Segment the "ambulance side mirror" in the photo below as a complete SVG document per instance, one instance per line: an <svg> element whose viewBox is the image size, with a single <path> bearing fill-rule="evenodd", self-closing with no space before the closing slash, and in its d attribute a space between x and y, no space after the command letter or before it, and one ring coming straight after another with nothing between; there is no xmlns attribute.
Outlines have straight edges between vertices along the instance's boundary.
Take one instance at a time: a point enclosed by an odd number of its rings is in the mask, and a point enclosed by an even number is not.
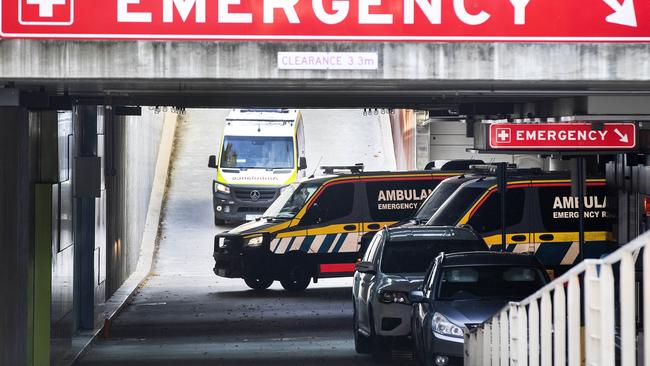
<svg viewBox="0 0 650 366"><path fill-rule="evenodd" d="M208 167L216 169L217 168L216 157L215 155L211 155L209 158Z"/></svg>
<svg viewBox="0 0 650 366"><path fill-rule="evenodd" d="M300 157L299 159L299 163L298 170L306 170L307 168L307 161L305 157Z"/></svg>

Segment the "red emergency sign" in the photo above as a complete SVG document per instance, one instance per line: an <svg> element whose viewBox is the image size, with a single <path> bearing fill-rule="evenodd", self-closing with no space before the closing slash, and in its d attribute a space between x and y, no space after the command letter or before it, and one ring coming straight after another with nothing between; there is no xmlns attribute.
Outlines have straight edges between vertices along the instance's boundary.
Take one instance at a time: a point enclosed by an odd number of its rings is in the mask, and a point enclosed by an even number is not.
<svg viewBox="0 0 650 366"><path fill-rule="evenodd" d="M577 41L594 42L650 42L650 1L644 0L109 0L1 0L0 37L9 38L136 39L278 40L311 41L471 41L568 42Z"/></svg>
<svg viewBox="0 0 650 366"><path fill-rule="evenodd" d="M495 123L490 125L489 134L489 141L491 149L514 150L577 150L627 150L636 148L636 126L632 123L608 123L598 126L592 123L577 123Z"/></svg>

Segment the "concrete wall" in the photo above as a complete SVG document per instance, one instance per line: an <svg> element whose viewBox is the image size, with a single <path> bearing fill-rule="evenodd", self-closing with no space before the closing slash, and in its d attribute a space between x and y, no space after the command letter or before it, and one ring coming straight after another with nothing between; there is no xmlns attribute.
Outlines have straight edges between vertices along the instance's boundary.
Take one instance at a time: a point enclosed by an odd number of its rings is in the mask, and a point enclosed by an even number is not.
<svg viewBox="0 0 650 366"><path fill-rule="evenodd" d="M70 41L0 40L0 80L24 79L81 79L108 80L127 79L149 83L159 80L251 80L260 79L293 80L302 83L304 79L337 80L353 87L352 79L372 82L404 80L409 81L502 81L506 82L536 80L548 83L563 81L577 82L608 81L619 83L623 81L650 81L650 44L580 43L436 43L397 42L393 43L253 42L180 42L146 41ZM278 51L351 51L378 52L380 69L368 71L280 70L277 66ZM36 61L25 63L25 55ZM171 83L170 88L179 87Z"/></svg>
<svg viewBox="0 0 650 366"><path fill-rule="evenodd" d="M108 193L107 208L108 225L107 248L107 280L106 293L109 298L135 269L138 260L156 164L163 123L163 114L156 114L144 108L142 117L115 117L107 120L106 184Z"/></svg>
<svg viewBox="0 0 650 366"><path fill-rule="evenodd" d="M33 192L31 188L35 178L35 163L30 142L30 128L26 111L18 108L0 108L0 254L0 292L2 296L0 300L0 365L23 365L27 363L28 348L27 315L27 265L30 255L30 244L33 239Z"/></svg>

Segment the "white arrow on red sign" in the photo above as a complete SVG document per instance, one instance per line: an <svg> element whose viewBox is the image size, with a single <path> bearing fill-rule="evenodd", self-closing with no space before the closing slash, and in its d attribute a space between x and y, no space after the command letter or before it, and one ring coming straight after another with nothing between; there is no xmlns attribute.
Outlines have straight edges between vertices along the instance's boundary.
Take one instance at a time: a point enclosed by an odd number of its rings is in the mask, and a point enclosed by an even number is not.
<svg viewBox="0 0 650 366"><path fill-rule="evenodd" d="M606 4L610 6L615 12L607 17L606 21L610 23L623 25L633 27L637 27L637 21L635 9L634 4L634 0L625 0L622 4L617 0L604 0Z"/></svg>

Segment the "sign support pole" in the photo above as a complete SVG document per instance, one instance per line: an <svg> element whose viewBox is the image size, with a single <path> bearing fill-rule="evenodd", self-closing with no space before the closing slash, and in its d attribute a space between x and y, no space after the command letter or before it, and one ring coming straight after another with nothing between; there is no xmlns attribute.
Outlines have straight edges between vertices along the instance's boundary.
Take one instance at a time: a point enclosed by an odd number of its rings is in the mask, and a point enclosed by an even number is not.
<svg viewBox="0 0 650 366"><path fill-rule="evenodd" d="M497 163L496 176L497 174L497 187L499 195L500 201L499 207L500 209L501 237L502 245L502 252L507 252L506 227L506 202L507 180L507 163Z"/></svg>
<svg viewBox="0 0 650 366"><path fill-rule="evenodd" d="M585 231L584 224L585 208L584 203L586 192L586 157L577 157L575 166L576 166L572 174L572 190L574 195L578 197L579 223L579 241L580 255L579 257L580 261L584 261Z"/></svg>

